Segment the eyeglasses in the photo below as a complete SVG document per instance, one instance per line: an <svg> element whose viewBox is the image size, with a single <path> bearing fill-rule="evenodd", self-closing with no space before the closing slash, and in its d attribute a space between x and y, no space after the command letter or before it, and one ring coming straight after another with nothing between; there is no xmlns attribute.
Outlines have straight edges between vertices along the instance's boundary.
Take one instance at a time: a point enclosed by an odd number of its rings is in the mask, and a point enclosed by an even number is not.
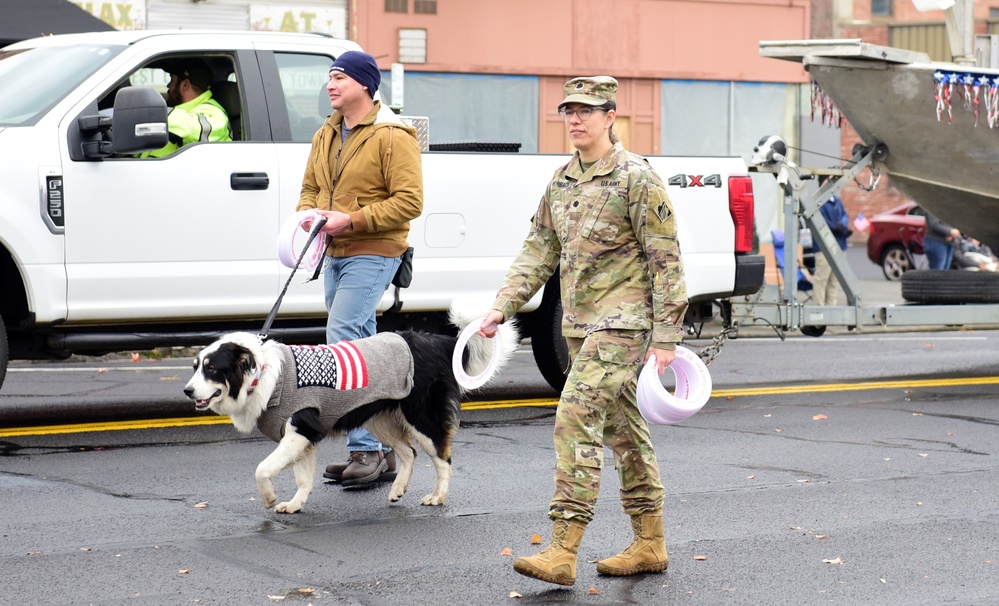
<svg viewBox="0 0 999 606"><path fill-rule="evenodd" d="M567 108L559 108L558 113L562 120L566 122L570 120L574 114L582 121L588 120L594 111L607 111L602 108L584 107L575 110Z"/></svg>

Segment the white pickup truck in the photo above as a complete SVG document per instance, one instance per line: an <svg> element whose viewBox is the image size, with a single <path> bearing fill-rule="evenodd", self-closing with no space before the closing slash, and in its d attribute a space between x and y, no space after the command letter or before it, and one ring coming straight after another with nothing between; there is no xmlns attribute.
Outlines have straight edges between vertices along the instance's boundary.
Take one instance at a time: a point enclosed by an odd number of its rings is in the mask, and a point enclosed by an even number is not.
<svg viewBox="0 0 999 606"><path fill-rule="evenodd" d="M290 274L277 260L276 243L281 225L295 210L311 138L330 110L324 88L332 58L357 44L320 35L249 32L130 31L43 37L0 48L0 385L10 359L39 359L177 345L200 345L229 329L259 330ZM424 153L425 210L412 225L410 243L416 250L411 288L387 291L380 305L379 329L447 330L443 314L454 298L476 297L488 305L522 242L543 189L564 156L542 154L429 152ZM667 185L676 210L685 268L693 321L712 315L711 301L758 291L763 281L763 260L753 250L753 190L745 163L740 158L654 157L649 159ZM162 95L168 76L156 67L164 59L192 56L207 60L216 75L213 93L230 114L234 142L193 144L163 159L135 158L135 151L163 146L166 108ZM555 386L564 382L557 288L550 283L524 311L523 319L542 373ZM284 299L271 336L312 343L322 339L325 318L321 281L306 284L296 276Z"/></svg>

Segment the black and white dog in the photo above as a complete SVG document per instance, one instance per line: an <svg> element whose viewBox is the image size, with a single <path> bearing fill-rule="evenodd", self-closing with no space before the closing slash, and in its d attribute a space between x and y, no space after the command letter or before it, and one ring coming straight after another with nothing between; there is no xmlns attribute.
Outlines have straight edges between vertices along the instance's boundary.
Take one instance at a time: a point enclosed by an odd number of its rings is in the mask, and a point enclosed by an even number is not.
<svg viewBox="0 0 999 606"><path fill-rule="evenodd" d="M363 425L397 454L398 474L390 490L389 501L398 501L408 489L418 445L431 457L438 478L433 492L422 499L422 505L441 505L447 496L451 473L451 444L459 423L460 400L464 391L455 378L451 360L459 337L406 331L322 346L289 346L247 333L229 333L200 352L194 362L194 374L183 390L187 397L195 401L195 408L229 416L237 430L246 434L256 428L279 443L276 449L256 467L256 482L265 507L281 513L300 512L312 490L316 465L316 444L328 435L338 435ZM479 375L492 364L492 355L499 355L494 372L507 361L520 343L516 328L509 322L499 327L500 350L495 353L493 341L473 334L463 354L468 374ZM278 503L271 478L292 465L298 490L290 501ZM451 308L451 322L462 328L481 319Z"/></svg>

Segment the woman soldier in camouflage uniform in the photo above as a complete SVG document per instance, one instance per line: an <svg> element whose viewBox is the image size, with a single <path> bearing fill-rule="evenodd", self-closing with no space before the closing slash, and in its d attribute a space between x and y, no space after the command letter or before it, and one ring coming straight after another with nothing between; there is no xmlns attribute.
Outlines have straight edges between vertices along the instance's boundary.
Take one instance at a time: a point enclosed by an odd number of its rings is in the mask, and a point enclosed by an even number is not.
<svg viewBox="0 0 999 606"><path fill-rule="evenodd" d="M635 540L620 554L597 562L598 572L617 576L664 571L668 566L662 515L664 492L647 424L639 413L636 400L637 373L643 363L655 354L660 374L673 360L687 303L674 215L662 181L643 158L625 150L613 132L618 81L606 76L576 78L565 84L566 97L558 107L576 151L571 160L556 172L533 218L529 234L479 332L488 337L496 331L488 325L508 319L540 289L559 266L563 313L562 329L572 362L556 415L554 441L556 454L555 491L548 516L555 522L550 545L536 556L517 558L513 567L521 574L562 585L575 584L577 551L586 525L591 519L598 494L604 444L612 448L621 483L621 500L624 511L631 516Z"/></svg>

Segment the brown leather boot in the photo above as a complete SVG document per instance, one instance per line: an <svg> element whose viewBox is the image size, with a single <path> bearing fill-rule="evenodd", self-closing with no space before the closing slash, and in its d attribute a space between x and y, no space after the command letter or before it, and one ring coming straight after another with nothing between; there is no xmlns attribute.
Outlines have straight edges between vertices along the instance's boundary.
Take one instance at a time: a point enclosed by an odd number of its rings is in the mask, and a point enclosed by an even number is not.
<svg viewBox="0 0 999 606"><path fill-rule="evenodd" d="M640 573L661 572L667 569L669 560L665 544L662 512L661 513L632 516L631 521L634 532L634 538L631 544L620 553L612 557L597 562L597 571L602 574L616 576L626 576Z"/></svg>
<svg viewBox="0 0 999 606"><path fill-rule="evenodd" d="M578 548L585 529L585 525L575 522L559 519L555 523L552 533L552 538L549 546L534 556L518 558L514 563L514 570L520 574L556 584L569 586L574 585L576 578L576 564Z"/></svg>
<svg viewBox="0 0 999 606"><path fill-rule="evenodd" d="M324 478L330 480L334 483L339 483L342 478L343 471L348 467L352 460L351 458L348 458L347 462L342 464L331 464L326 467L326 471L323 475Z"/></svg>
<svg viewBox="0 0 999 606"><path fill-rule="evenodd" d="M342 476L345 469L349 466L353 459L348 457L347 462L342 464L331 464L327 466L323 477L331 481L331 483L338 483L342 481ZM384 458L387 464L386 469L377 480L387 482L394 481L397 475L396 466L396 457L394 451L390 451L384 454Z"/></svg>
<svg viewBox="0 0 999 606"><path fill-rule="evenodd" d="M384 482L390 482L396 479L397 475L396 464L397 466L395 451L393 450L383 454L386 465L386 469L377 480Z"/></svg>
<svg viewBox="0 0 999 606"><path fill-rule="evenodd" d="M387 468L387 463L381 451L359 451L350 453L351 461L341 474L341 484L346 487L369 483L378 479Z"/></svg>

